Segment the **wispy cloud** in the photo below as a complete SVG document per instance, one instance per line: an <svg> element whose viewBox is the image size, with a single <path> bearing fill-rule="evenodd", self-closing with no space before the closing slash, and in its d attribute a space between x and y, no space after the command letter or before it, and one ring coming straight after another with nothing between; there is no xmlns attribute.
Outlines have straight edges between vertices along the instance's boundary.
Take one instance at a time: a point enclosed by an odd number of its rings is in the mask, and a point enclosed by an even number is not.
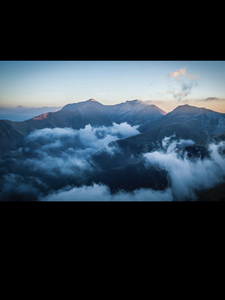
<svg viewBox="0 0 225 300"><path fill-rule="evenodd" d="M210 156L203 159L197 158L194 160L190 160L187 155L182 156L180 152L176 150L179 144L190 145L194 143L193 141L189 140L172 141L172 137L166 137L162 142L162 150L158 150L144 154L147 163L146 167L151 166L156 166L167 171L170 178L173 198L175 200L185 200L189 199L196 200L196 192L203 189L211 188L224 181L225 171L225 156L220 154L225 148L225 144L223 141L218 144L211 143L208 148Z"/></svg>
<svg viewBox="0 0 225 300"><path fill-rule="evenodd" d="M171 89L167 90L167 93L171 93L176 100L180 101L184 98L190 94L191 94L191 92L193 88L193 87L197 87L198 85L198 83L197 82L193 82L189 83L180 82L180 87L178 91Z"/></svg>
<svg viewBox="0 0 225 300"><path fill-rule="evenodd" d="M182 68L178 70L173 71L175 72L170 72L168 75L169 79L170 77L174 77L176 79L180 79L180 77L184 76L186 78L195 80L196 78L197 80L197 77L191 74L187 73L186 68L187 67L183 68Z"/></svg>
<svg viewBox="0 0 225 300"><path fill-rule="evenodd" d="M62 201L62 199L65 201L172 201L173 199L170 187L163 191L156 191L152 189L141 189L135 190L131 193L120 191L116 194L112 195L108 186L101 184L92 183L94 184L90 186L83 185L82 187L73 187L69 186L67 187L52 193L45 197L40 198L41 201Z"/></svg>
<svg viewBox="0 0 225 300"><path fill-rule="evenodd" d="M202 101L225 101L225 98L211 97L209 97L205 99L202 99Z"/></svg>
<svg viewBox="0 0 225 300"><path fill-rule="evenodd" d="M175 71L168 74L168 78L172 78L171 77L175 78L179 86L178 90L176 90L173 86L172 89L167 89L167 93L171 93L176 100L180 101L191 93L193 88L198 86L197 77L191 74L187 73L186 68L186 67Z"/></svg>
<svg viewBox="0 0 225 300"><path fill-rule="evenodd" d="M115 123L111 126L92 127L91 125L87 125L79 130L68 128L47 128L31 132L24 141L24 145L17 150L12 152L6 160L0 159L0 201L14 199L30 200L33 196L36 200L40 195L61 189L69 185L74 186L81 185L96 172L101 170L99 164L92 159L92 155L101 150L103 155L107 155L111 158L122 151L119 146L109 144L114 141L141 133L136 129L140 126L131 126L125 122L120 124ZM73 191L76 199L83 199L80 195L81 189ZM94 194L95 187L92 194L91 199Z"/></svg>
<svg viewBox="0 0 225 300"><path fill-rule="evenodd" d="M186 103L191 102L220 102L225 101L225 98L213 97L207 97L209 98L205 98L197 99L198 98L192 99L186 99L182 101Z"/></svg>

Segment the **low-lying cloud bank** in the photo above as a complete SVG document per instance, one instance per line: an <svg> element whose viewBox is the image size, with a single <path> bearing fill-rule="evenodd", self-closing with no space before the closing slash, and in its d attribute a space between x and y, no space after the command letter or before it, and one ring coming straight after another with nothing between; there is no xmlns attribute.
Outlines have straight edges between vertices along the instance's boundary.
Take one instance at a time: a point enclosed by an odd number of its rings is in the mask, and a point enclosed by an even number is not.
<svg viewBox="0 0 225 300"><path fill-rule="evenodd" d="M77 130L70 128L52 128L54 129L46 128L41 130L37 130L31 133L26 139L26 141L33 141L37 142L45 148L45 149L50 148L60 148L67 149L70 147L76 149L85 149L90 148L96 151L101 149L106 146L111 142L122 138L126 138L141 133L136 129L140 126L131 126L125 122L120 124L113 123L113 125L108 127L103 126L99 127L93 127L90 125L86 125L84 129Z"/></svg>
<svg viewBox="0 0 225 300"><path fill-rule="evenodd" d="M225 180L225 156L222 154L225 149L225 143L221 142L218 144L210 144L209 147L210 157L202 159L199 158L189 159L186 152L184 155L179 152L180 147L185 147L194 144L194 142L190 140L173 140L174 136L166 137L162 142L162 149L149 153L143 154L147 168L153 166L167 171L170 183L169 187L163 191L157 191L150 189L143 189L134 190L133 193L122 191L112 195L109 189L106 185L98 184L93 183L90 187L85 185L81 187L68 186L56 192L54 191L47 196L39 199L43 201L128 201L174 201L197 200L196 193L201 190L211 188Z"/></svg>
<svg viewBox="0 0 225 300"><path fill-rule="evenodd" d="M46 197L41 198L40 200L45 201L172 201L172 197L171 190L169 188L164 191L155 191L151 189L143 189L135 190L131 193L125 192L126 191L121 191L115 194L111 194L108 186L100 184L95 184L90 186L74 187L66 187L66 188L51 194Z"/></svg>
<svg viewBox="0 0 225 300"><path fill-rule="evenodd" d="M69 185L80 185L96 171L100 171L99 166L92 162L91 156L101 149L110 156L114 156L121 151L117 146L107 146L110 142L137 134L139 135L138 126L130 126L128 123L114 124L108 127L94 127L88 125L78 131L71 128L56 128L52 129L48 128L32 132L24 141L24 145L16 151L12 151L10 155L4 159L0 159L0 200L8 199L13 200L16 195L23 200L30 199L29 194L35 198L45 195L51 191L61 189Z"/></svg>
<svg viewBox="0 0 225 300"><path fill-rule="evenodd" d="M160 170L167 170L169 186L163 191L146 188L135 189L132 193L121 190L111 195L110 188L106 185L92 182L93 174L102 171L98 163L92 161L92 155L102 149L113 159L117 160L118 156L123 150L117 146L108 146L110 142L139 133L137 125L133 127L126 123L118 124L114 123L111 127L94 127L87 125L84 129L76 130L69 128L59 128L38 130L30 134L26 139L24 146L12 152L10 156L4 159L0 159L0 200L22 200L61 201L160 201L187 200L196 200L196 193L202 189L211 188L225 180L225 158L224 154L225 142L209 145L210 157L189 159L180 149L195 144L190 140L175 140L176 136L166 137L162 142L162 148L149 153L143 154L143 163L150 173L150 167L154 167ZM133 173L133 179L137 178ZM35 147L31 148L33 142ZM125 175L129 177L130 173Z"/></svg>
<svg viewBox="0 0 225 300"><path fill-rule="evenodd" d="M26 139L27 144L32 141L37 143L41 146L35 150L30 150L28 145L19 151L25 152L26 157L23 163L27 165L30 169L37 170L41 170L53 176L64 175L72 175L78 177L83 176L82 172L86 170L93 171L93 166L91 160L91 155L102 149L110 155L112 156L121 151L115 146L109 148L108 144L113 141L135 135L141 133L136 129L140 126L130 126L127 122L119 124L113 123L113 125L108 127L103 126L101 127L93 127L90 125L86 125L84 129L77 130L70 128L55 128L53 129L47 128L40 130L33 131ZM31 158L29 158L29 153L31 153Z"/></svg>

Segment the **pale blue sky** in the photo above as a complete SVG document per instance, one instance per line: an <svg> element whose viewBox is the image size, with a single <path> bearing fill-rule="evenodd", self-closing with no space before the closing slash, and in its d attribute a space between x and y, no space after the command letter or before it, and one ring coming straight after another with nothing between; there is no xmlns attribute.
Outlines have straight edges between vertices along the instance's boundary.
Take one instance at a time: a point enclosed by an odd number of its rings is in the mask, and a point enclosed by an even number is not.
<svg viewBox="0 0 225 300"><path fill-rule="evenodd" d="M45 106L63 106L69 103L84 101L89 99L94 98L103 104L115 104L135 99L148 100L163 101L164 105L170 103L176 103L178 105L182 102L177 100L174 95L179 95L183 92L182 87L195 83L189 90L188 95L182 97L182 101L191 101L200 100L210 97L225 98L225 61L0 61L0 106L15 106L19 105L40 107ZM182 76L178 79L173 76L168 77L168 74L185 68L187 76ZM213 103L222 106L221 110L225 105L225 101L221 99Z"/></svg>

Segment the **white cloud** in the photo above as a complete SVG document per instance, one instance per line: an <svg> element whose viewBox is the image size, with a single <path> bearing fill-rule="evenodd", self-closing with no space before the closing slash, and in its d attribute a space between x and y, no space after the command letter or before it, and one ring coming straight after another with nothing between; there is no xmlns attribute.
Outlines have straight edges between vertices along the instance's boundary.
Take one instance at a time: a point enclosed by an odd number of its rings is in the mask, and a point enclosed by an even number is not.
<svg viewBox="0 0 225 300"><path fill-rule="evenodd" d="M174 77L176 79L180 79L180 77L184 76L185 78L192 79L197 79L194 75L187 73L186 68L187 70L186 66L185 68L182 68L178 70L173 71L175 72L170 72L168 75L168 77Z"/></svg>
<svg viewBox="0 0 225 300"><path fill-rule="evenodd" d="M111 134L115 135L120 134L125 138L128 137L139 134L141 133L136 129L140 126L139 125L133 126L133 127L126 122L119 124L113 123L113 127L112 125L109 129Z"/></svg>
<svg viewBox="0 0 225 300"><path fill-rule="evenodd" d="M211 156L210 158L198 159L194 161L187 158L186 155L183 159L176 151L178 143L174 140L172 143L168 143L168 138L164 140L163 145L164 149L162 150L144 154L144 158L145 156L148 165L157 166L167 171L169 175L171 182L172 193L175 200L196 199L196 191L213 187L221 182L225 179L225 156L220 155L218 151L220 147L225 148L225 143L223 142L217 145L213 144L209 145L209 149ZM191 144L192 140L188 140L186 144ZM181 143L186 143L182 139Z"/></svg>
<svg viewBox="0 0 225 300"><path fill-rule="evenodd" d="M40 138L47 139L52 138L57 139L55 138L60 138L64 136L73 136L77 134L79 130L75 130L71 128L44 128L46 129L36 130L30 133L28 137L25 138L28 140L36 140Z"/></svg>
<svg viewBox="0 0 225 300"><path fill-rule="evenodd" d="M190 160L187 156L180 156L178 149L194 143L192 140L182 140L176 141L174 136L165 138L162 142L162 149L149 153L145 153L146 167L153 166L167 171L170 185L166 190L162 191L142 188L129 192L121 191L115 194L111 194L108 186L94 183L91 185L76 186L88 182L83 180L98 168L89 158L89 155L96 151L98 144L94 145L95 139L90 141L91 146L83 149L70 147L63 150L53 147L45 148L45 145L34 151L35 157L18 160L13 158L10 160L13 162L15 173L9 172L0 179L1 189L0 198L8 197L13 193L18 195L23 199L29 199L30 195L44 201L153 201L164 201L196 199L196 192L202 189L208 189L225 180L225 156L220 154L219 149L225 149L225 143L213 144L209 145L210 157ZM83 133L87 133L86 142L89 134L97 136L97 129L103 134L100 140L105 138L112 128L118 132L119 127L113 125L111 129L106 127L98 129L87 127ZM103 149L111 155L114 155L121 150L113 146L111 147L107 146ZM20 174L16 174L16 170L22 170ZM54 140L49 140L50 144L52 146ZM59 139L56 141L63 141ZM48 194L48 196L42 196Z"/></svg>
<svg viewBox="0 0 225 300"><path fill-rule="evenodd" d="M42 140L46 147L60 147L64 143L66 139L71 141L71 138L78 138L85 148L88 147L99 149L104 147L112 141L116 140L120 138L124 138L141 133L136 129L140 126L131 126L126 122L119 124L115 123L111 126L107 127L103 126L99 127L92 127L90 124L79 130L77 130L70 128L47 128L39 130L33 131L35 132L30 133L26 140L31 140L35 141ZM74 141L74 146L76 149L76 141Z"/></svg>
<svg viewBox="0 0 225 300"><path fill-rule="evenodd" d="M79 130L75 130L71 128L55 128L51 129L49 128L33 131L27 138L27 142L32 140L40 143L40 148L39 148L31 153L31 157L24 159L23 164L36 172L40 171L44 172L50 176L55 177L60 176L58 175L67 176L82 177L84 172L88 170L90 173L93 169L90 160L90 156L102 149L112 156L121 151L119 148L114 146L108 146L109 143L118 139L131 136L135 134L139 134L138 126L133 126L133 127L126 123L117 124L113 122L113 125L108 127L103 126L99 127L92 127L90 124L85 126L85 128Z"/></svg>
<svg viewBox="0 0 225 300"><path fill-rule="evenodd" d="M168 89L167 92L172 94L174 98L180 101L187 96L192 93L193 88L198 86L197 79L197 77L186 72L186 68L182 68L182 69L177 70L168 74L169 79L171 77L172 77L176 79L176 83L177 83L179 87L178 90L176 88L172 87L172 89ZM181 80L182 77L185 80Z"/></svg>
<svg viewBox="0 0 225 300"><path fill-rule="evenodd" d="M167 189L164 191L155 191L151 189L141 189L133 191L133 193L130 193L122 191L115 194L111 194L108 186L100 184L95 184L95 183L91 186L73 187L69 186L64 189L58 191L51 194L46 197L39 198L43 201L172 201L171 189Z"/></svg>

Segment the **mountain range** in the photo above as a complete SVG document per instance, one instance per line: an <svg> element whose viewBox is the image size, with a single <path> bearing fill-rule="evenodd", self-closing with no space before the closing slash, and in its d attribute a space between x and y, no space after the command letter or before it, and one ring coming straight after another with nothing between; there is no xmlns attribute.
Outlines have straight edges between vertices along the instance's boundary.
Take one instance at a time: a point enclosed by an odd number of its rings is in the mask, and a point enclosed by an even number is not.
<svg viewBox="0 0 225 300"><path fill-rule="evenodd" d="M138 130L143 132L136 136L130 137L125 140L117 141L118 145L125 147L126 146L136 145L144 151L150 151L154 148L156 148L158 144L161 144L162 140L166 137L174 135L174 139L190 139L194 141L196 145L200 145L205 146L214 139L223 139L225 135L225 114L219 113L208 109L191 106L185 105L179 106L172 111L154 122L154 123L150 122L140 126Z"/></svg>
<svg viewBox="0 0 225 300"><path fill-rule="evenodd" d="M120 145L135 145L143 149L149 150L162 140L166 136L176 135L176 138L190 139L197 143L209 141L211 138L224 135L225 131L225 114L219 113L208 109L185 105L179 106L169 113L167 113L155 105L150 105L138 100L129 101L114 105L104 105L92 98L86 101L66 105L61 110L54 112L48 112L22 122L15 122L7 120L0 120L0 134L1 144L0 155L6 151L11 150L16 150L23 143L23 139L33 131L39 129L61 127L59 128L69 127L75 129L83 128L89 124L93 126L111 126L113 122L118 123L126 122L132 126L139 125L138 129L141 133L140 135L121 140L117 142Z"/></svg>
<svg viewBox="0 0 225 300"><path fill-rule="evenodd" d="M93 126L109 126L113 124L113 122L118 123L126 122L131 125L144 125L158 120L167 113L154 105L148 105L138 100L128 101L115 105L104 105L92 98L86 101L66 105L61 110L42 114L28 120L20 122L15 122L7 120L0 120L0 130L1 148L0 153L3 153L8 150L16 150L22 143L24 138L33 131L39 129L61 127L59 128L68 127L75 129L83 128L89 124Z"/></svg>
<svg viewBox="0 0 225 300"><path fill-rule="evenodd" d="M179 152L186 151L189 157L198 157L203 158L209 156L208 150L208 146L211 141L218 141L225 140L225 114L216 112L205 108L200 108L188 105L180 105L169 113L167 113L155 105L150 105L138 100L134 100L114 105L104 105L92 98L86 101L75 103L65 105L62 109L55 112L47 112L25 121L19 122L4 120L0 120L0 139L1 143L0 154L1 159L7 158L11 151L15 151L22 147L29 146L30 149L38 149L43 146L35 140L25 141L27 136L36 130L48 128L71 128L75 130L79 130L90 124L93 127L108 127L114 124L120 124L126 122L132 126L137 126L140 133L129 137L115 140L108 144L107 149L121 149L116 155L112 155L103 148L91 154L91 164L97 167L94 173L88 174L82 179L82 184L89 186L94 182L98 184L103 184L107 185L112 193L116 193L120 190L131 191L141 188L151 188L157 190L164 190L169 184L167 171L154 167L146 168L143 158L143 153L151 152L162 148L165 137L171 137L171 140L192 140L189 144L180 144Z"/></svg>

